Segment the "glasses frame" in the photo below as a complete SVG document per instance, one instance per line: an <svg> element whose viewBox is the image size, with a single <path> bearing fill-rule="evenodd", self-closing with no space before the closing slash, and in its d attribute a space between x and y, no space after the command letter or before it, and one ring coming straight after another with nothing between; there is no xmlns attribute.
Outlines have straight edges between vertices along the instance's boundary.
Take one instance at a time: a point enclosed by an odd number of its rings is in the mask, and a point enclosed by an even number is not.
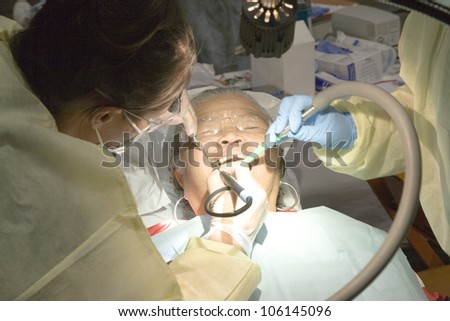
<svg viewBox="0 0 450 321"><path fill-rule="evenodd" d="M212 114L221 118L220 126L214 127L216 132L215 132L211 134L205 134L205 132L201 132L198 130L197 132L197 136L200 137L210 137L218 134L223 128L223 123L224 123L226 119L228 119L232 122L236 129L240 131L245 131L249 129L243 129L239 128L235 121L237 119L241 116L250 115L258 118L264 123L265 127L266 128L258 128L266 132L270 125L270 120L266 119L265 118L255 114L251 113L244 113L240 114L236 113L230 116L221 116L220 113L213 112ZM200 123L202 118L198 119L198 129L200 128Z"/></svg>
<svg viewBox="0 0 450 321"><path fill-rule="evenodd" d="M123 109L124 116L125 116L132 126L138 133L147 132L151 132L156 130L166 125L172 121L176 117L180 114L181 110L181 100L182 92L172 103L170 107L166 110L171 114L168 118L163 120L161 119L158 120L154 118L146 119L133 113L126 109ZM132 116L147 123L147 127L141 130L135 123L135 122L130 119L128 115Z"/></svg>

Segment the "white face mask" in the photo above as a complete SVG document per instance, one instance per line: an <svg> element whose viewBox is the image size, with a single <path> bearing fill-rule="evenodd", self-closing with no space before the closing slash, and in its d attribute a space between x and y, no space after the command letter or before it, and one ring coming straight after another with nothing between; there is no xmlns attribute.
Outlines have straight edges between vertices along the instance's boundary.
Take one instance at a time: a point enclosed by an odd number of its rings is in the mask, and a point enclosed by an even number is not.
<svg viewBox="0 0 450 321"><path fill-rule="evenodd" d="M102 138L98 129L99 128L94 128L97 138L99 142L99 145L105 148L114 155L114 154L118 154L123 153L125 149L125 145L123 143L121 146L113 147L106 146Z"/></svg>

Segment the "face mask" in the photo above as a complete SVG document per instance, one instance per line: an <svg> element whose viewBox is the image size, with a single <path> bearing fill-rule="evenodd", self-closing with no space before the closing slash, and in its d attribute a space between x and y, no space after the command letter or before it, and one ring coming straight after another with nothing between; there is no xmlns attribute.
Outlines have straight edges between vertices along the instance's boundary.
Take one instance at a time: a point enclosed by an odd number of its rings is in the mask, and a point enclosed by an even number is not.
<svg viewBox="0 0 450 321"><path fill-rule="evenodd" d="M116 147L112 147L106 146L97 128L94 128L97 138L99 142L99 145L105 148L111 153L114 155L116 154L123 153L125 149L125 145L123 144L120 146Z"/></svg>

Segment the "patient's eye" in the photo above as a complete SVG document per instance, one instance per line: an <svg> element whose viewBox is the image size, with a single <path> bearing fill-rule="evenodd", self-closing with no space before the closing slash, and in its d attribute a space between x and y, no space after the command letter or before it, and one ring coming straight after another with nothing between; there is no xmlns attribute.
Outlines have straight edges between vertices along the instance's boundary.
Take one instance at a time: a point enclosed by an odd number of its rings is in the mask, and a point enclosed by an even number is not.
<svg viewBox="0 0 450 321"><path fill-rule="evenodd" d="M239 115L235 115L235 123L239 129L244 131L246 130L250 131L259 130L264 131L267 129L267 125L264 121L263 119L256 115L248 114L243 114Z"/></svg>
<svg viewBox="0 0 450 321"><path fill-rule="evenodd" d="M216 133L220 130L222 118L218 115L206 115L198 117L197 122L197 127L198 125L197 131L197 135L201 135L205 136L217 134Z"/></svg>

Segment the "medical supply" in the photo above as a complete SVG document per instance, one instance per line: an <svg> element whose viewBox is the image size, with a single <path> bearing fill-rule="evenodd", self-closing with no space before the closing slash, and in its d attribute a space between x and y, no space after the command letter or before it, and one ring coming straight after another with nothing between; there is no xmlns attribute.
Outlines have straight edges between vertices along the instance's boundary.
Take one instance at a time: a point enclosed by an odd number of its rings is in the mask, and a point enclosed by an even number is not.
<svg viewBox="0 0 450 321"><path fill-rule="evenodd" d="M350 35L392 46L397 45L400 37L401 24L399 16L387 11L363 5L358 5L356 6L348 6L333 12L331 17L332 27L334 31L342 31Z"/></svg>
<svg viewBox="0 0 450 321"><path fill-rule="evenodd" d="M315 73L315 88L316 92L319 92L335 84L344 82L347 80L343 80L336 77L327 72L322 71Z"/></svg>
<svg viewBox="0 0 450 321"><path fill-rule="evenodd" d="M344 44L338 43L330 44L327 40L323 40L327 43L323 44L321 40L317 43L315 53L315 59L318 68L317 71L324 71L344 80L353 80L371 83L379 82L383 76L383 60L381 51L371 48L367 48L364 50L355 50Z"/></svg>
<svg viewBox="0 0 450 321"><path fill-rule="evenodd" d="M330 41L325 39L326 40L319 41L316 45L316 51L323 52L323 53L336 54L346 55L352 53L352 51L351 50L347 48L341 47Z"/></svg>
<svg viewBox="0 0 450 321"><path fill-rule="evenodd" d="M397 51L391 46L381 43L360 38L352 37L348 35L341 31L337 31L336 36L335 43L346 48L354 52L363 52L380 51L381 53L383 65L383 74L398 74L398 67L394 70L394 65L396 64L397 56Z"/></svg>

